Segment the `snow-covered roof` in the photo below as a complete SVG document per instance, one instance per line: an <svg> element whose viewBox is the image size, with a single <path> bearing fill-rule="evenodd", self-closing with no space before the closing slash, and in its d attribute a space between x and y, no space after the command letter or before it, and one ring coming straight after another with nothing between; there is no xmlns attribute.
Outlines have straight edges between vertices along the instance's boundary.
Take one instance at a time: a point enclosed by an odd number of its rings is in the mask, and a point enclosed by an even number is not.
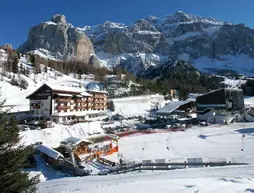
<svg viewBox="0 0 254 193"><path fill-rule="evenodd" d="M75 87L62 86L58 85L50 84L45 84L48 85L52 90L59 91L65 91L77 93L81 93L84 89L79 88Z"/></svg>
<svg viewBox="0 0 254 193"><path fill-rule="evenodd" d="M86 85L86 89L92 91L100 91L100 86L96 83L94 82L92 82Z"/></svg>
<svg viewBox="0 0 254 193"><path fill-rule="evenodd" d="M243 90L242 89L230 88L219 88L221 89L217 89L207 93L202 94L196 97L198 98L209 94L212 93L222 90L229 91L235 91L242 92Z"/></svg>
<svg viewBox="0 0 254 193"><path fill-rule="evenodd" d="M86 142L87 143L92 144L92 141L88 140L75 137L70 137L61 142L62 143L67 144L71 144L75 146L82 142Z"/></svg>
<svg viewBox="0 0 254 193"><path fill-rule="evenodd" d="M43 153L56 160L61 157L62 158L64 158L64 156L59 152L47 146L43 145L39 145L38 147L37 145L37 150L38 150Z"/></svg>
<svg viewBox="0 0 254 193"><path fill-rule="evenodd" d="M187 104L191 102L193 102L193 100L187 100L183 101L173 101L166 105L162 108L157 111L157 114L169 114L171 113L178 108L183 105Z"/></svg>
<svg viewBox="0 0 254 193"><path fill-rule="evenodd" d="M82 96L92 96L92 95L84 91L80 93Z"/></svg>
<svg viewBox="0 0 254 193"><path fill-rule="evenodd" d="M107 94L109 92L102 90L98 90L100 91L94 90L88 90L86 91L98 93L103 93Z"/></svg>
<svg viewBox="0 0 254 193"><path fill-rule="evenodd" d="M67 96L72 97L72 95L70 94L65 94L59 93L58 96Z"/></svg>

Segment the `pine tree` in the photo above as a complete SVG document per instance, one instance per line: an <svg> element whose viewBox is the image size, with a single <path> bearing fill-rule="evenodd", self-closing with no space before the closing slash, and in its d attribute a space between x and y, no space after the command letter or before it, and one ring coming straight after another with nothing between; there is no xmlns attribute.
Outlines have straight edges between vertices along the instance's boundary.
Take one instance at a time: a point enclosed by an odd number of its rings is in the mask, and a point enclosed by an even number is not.
<svg viewBox="0 0 254 193"><path fill-rule="evenodd" d="M18 62L18 57L16 54L13 59L12 66L12 71L13 73L17 73L18 71L18 64L19 60Z"/></svg>
<svg viewBox="0 0 254 193"><path fill-rule="evenodd" d="M30 55L29 57L29 61L32 62L30 63L34 65L35 61L35 56L34 55Z"/></svg>
<svg viewBox="0 0 254 193"><path fill-rule="evenodd" d="M20 58L20 52L18 50L16 51L18 58L19 60Z"/></svg>
<svg viewBox="0 0 254 193"><path fill-rule="evenodd" d="M44 72L47 73L48 71L48 69L46 65L44 67Z"/></svg>
<svg viewBox="0 0 254 193"><path fill-rule="evenodd" d="M20 64L20 71L22 74L26 74L23 72L25 71L23 65L22 61Z"/></svg>
<svg viewBox="0 0 254 193"><path fill-rule="evenodd" d="M19 144L20 139L19 132L16 121L13 119L8 120L4 118L4 113L2 113L2 107L5 102L0 102L0 113L1 111L0 118L0 156L0 188L1 192L6 193L17 193L28 192L28 193L36 191L36 185L39 181L37 176L29 179L29 174L21 171L23 167L27 157L29 148L25 148Z"/></svg>
<svg viewBox="0 0 254 193"><path fill-rule="evenodd" d="M6 69L8 72L11 72L13 60L13 58L11 54L8 54L7 62Z"/></svg>
<svg viewBox="0 0 254 193"><path fill-rule="evenodd" d="M112 100L108 102L108 109L114 112L115 110L115 106L113 101Z"/></svg>

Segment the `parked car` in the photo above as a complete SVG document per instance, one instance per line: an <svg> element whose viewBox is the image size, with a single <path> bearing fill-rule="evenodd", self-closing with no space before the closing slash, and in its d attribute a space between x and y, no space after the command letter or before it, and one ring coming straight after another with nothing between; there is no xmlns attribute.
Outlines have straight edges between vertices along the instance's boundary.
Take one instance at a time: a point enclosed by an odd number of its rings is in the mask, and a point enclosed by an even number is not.
<svg viewBox="0 0 254 193"><path fill-rule="evenodd" d="M200 122L200 125L203 126L208 126L211 125L207 122Z"/></svg>
<svg viewBox="0 0 254 193"><path fill-rule="evenodd" d="M169 129L173 126L169 125L166 125L165 128L167 129Z"/></svg>
<svg viewBox="0 0 254 193"><path fill-rule="evenodd" d="M150 128L145 131L148 133L156 133L156 131L154 129Z"/></svg>

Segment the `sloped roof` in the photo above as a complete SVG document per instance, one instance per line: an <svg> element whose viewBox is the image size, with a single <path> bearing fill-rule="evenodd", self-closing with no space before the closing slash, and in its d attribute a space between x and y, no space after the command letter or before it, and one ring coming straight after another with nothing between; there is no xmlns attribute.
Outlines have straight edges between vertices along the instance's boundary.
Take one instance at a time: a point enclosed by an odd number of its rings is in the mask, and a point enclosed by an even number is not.
<svg viewBox="0 0 254 193"><path fill-rule="evenodd" d="M195 98L197 98L210 94L221 90L230 91L234 91L243 92L243 90L242 89L234 88L219 88L221 89L217 89L206 93L200 94L200 95Z"/></svg>
<svg viewBox="0 0 254 193"><path fill-rule="evenodd" d="M65 86L50 84L45 84L48 85L52 90L57 91L63 91L67 92L65 91L76 93L80 93L86 89L82 88L84 89L76 87L74 87Z"/></svg>
<svg viewBox="0 0 254 193"><path fill-rule="evenodd" d="M80 94L83 96L92 96L92 95L84 91L83 90Z"/></svg>
<svg viewBox="0 0 254 193"><path fill-rule="evenodd" d="M181 106L182 106L191 102L193 102L193 100L187 100L183 101L173 101L166 105L162 108L157 111L157 114L169 114L173 112L175 110Z"/></svg>
<svg viewBox="0 0 254 193"><path fill-rule="evenodd" d="M52 89L54 91L70 92L73 93L77 94L81 94L83 96L92 96L91 94L87 93L85 88L83 88L71 87L58 85L50 84L46 83L48 84L43 84L39 87L36 90L26 97L27 98L28 98L32 95L39 89L43 86L46 85Z"/></svg>
<svg viewBox="0 0 254 193"><path fill-rule="evenodd" d="M38 147L37 145L37 150L38 150L43 153L56 160L61 157L62 158L64 158L64 156L59 152L47 146L43 145L39 145Z"/></svg>
<svg viewBox="0 0 254 193"><path fill-rule="evenodd" d="M92 141L88 140L75 137L70 137L66 139L62 142L64 143L67 144L69 143L75 146L82 142L84 142L92 144Z"/></svg>

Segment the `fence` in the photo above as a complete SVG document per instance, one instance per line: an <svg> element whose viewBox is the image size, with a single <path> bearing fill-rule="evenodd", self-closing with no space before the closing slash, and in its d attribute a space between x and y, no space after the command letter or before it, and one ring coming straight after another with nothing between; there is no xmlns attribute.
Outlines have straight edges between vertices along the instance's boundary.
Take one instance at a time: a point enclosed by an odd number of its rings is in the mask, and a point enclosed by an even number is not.
<svg viewBox="0 0 254 193"><path fill-rule="evenodd" d="M113 168L107 172L102 175L113 174L118 174L137 171L147 171L166 170L184 169L187 168L194 168L215 167L221 166L240 165L248 165L250 160L246 161L247 160L240 161L242 160L236 160L232 159L232 161L225 158L215 159L213 158L208 161L205 161L201 158L188 158L184 161L179 159L172 160L171 162L166 163L166 159L157 159L153 162L152 160L143 160L142 163L124 165L117 168Z"/></svg>

